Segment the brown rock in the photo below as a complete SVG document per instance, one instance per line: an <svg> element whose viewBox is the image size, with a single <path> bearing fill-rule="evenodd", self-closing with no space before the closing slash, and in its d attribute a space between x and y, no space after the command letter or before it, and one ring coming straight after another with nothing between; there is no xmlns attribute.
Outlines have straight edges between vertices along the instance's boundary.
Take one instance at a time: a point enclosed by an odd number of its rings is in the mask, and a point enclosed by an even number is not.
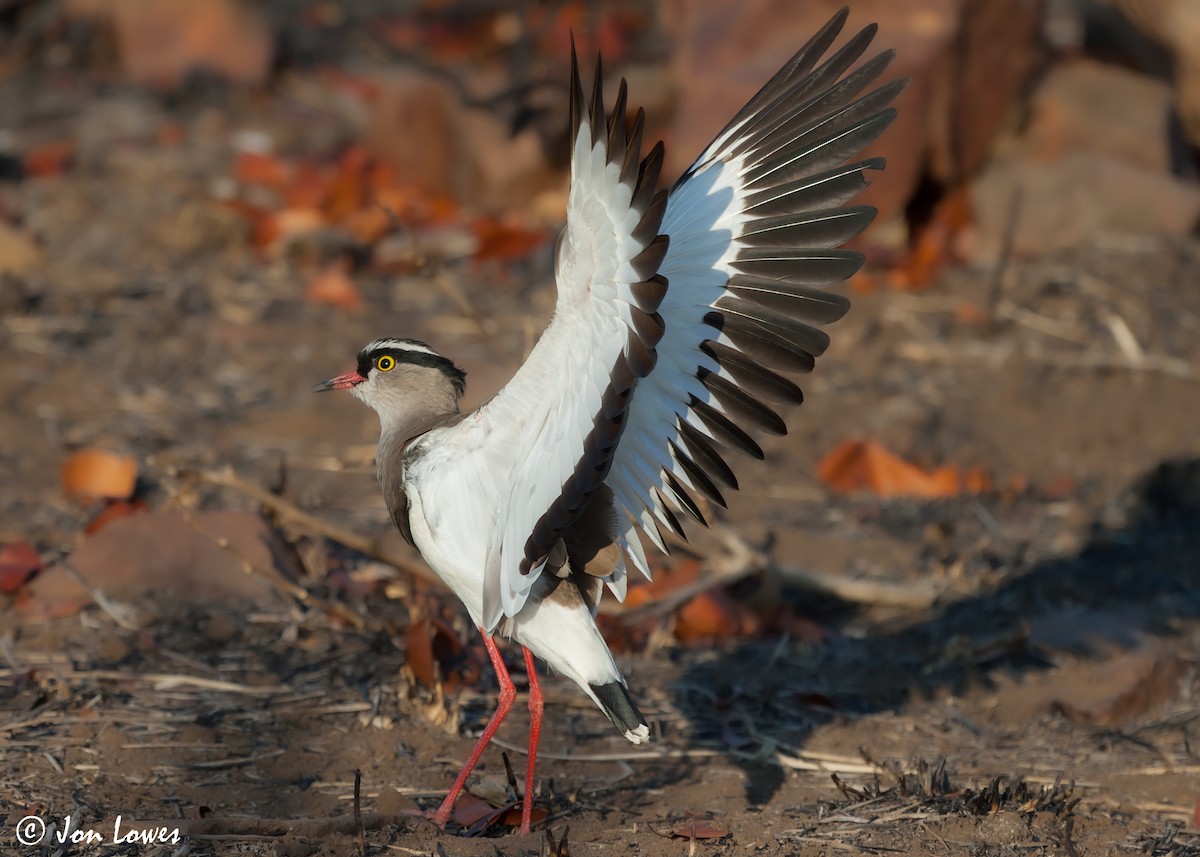
<svg viewBox="0 0 1200 857"><path fill-rule="evenodd" d="M855 5L847 29L852 32L874 20L881 26L872 51L892 47L898 52L888 76L910 76L911 84L897 101L898 120L870 152L888 157L888 170L874 179L864 198L886 216L902 210L927 163L938 181L951 185L976 171L984 161L994 135L1035 68L1042 0L863 0ZM727 120L844 2L831 0L798 4L789 0L748 0L737 5L713 0L667 0L662 16L675 42L674 67L679 93L668 149L669 169L684 170Z"/></svg>
<svg viewBox="0 0 1200 857"><path fill-rule="evenodd" d="M973 261L984 264L997 260L1018 187L1020 191L1020 206L1016 214L1013 253L1030 259L1083 245L1101 232L1184 236L1190 234L1200 217L1200 188L1158 171L1080 151L1049 164L1032 162L1018 155L991 165L970 188L978 232Z"/></svg>
<svg viewBox="0 0 1200 857"><path fill-rule="evenodd" d="M398 179L430 193L448 195L461 203L494 208L519 206L542 190L553 180L537 134L532 129L513 136L503 121L487 109L466 107L457 91L446 80L410 71L402 71L376 79L380 91L372 106L364 134L370 149L393 165Z"/></svg>
<svg viewBox="0 0 1200 857"><path fill-rule="evenodd" d="M1116 7L1148 36L1163 45L1171 55L1175 69L1175 101L1185 132L1192 143L1200 147L1200 5L1193 0L1111 0Z"/></svg>
<svg viewBox="0 0 1200 857"><path fill-rule="evenodd" d="M178 513L146 513L118 519L83 541L67 561L49 568L29 583L21 612L22 621L41 621L46 618L74 613L92 601L88 589L101 591L105 596L137 606L137 600L150 594L169 594L182 599L243 604L263 601L276 591L263 577L245 570L243 559L256 569L290 578L296 576L289 555L274 529L256 512L193 512L190 524Z"/></svg>
<svg viewBox="0 0 1200 857"><path fill-rule="evenodd" d="M273 50L272 36L260 12L255 6L234 0L72 0L67 7L68 14L98 18L110 26L115 37L120 65L125 77L136 84L167 90L177 87L191 71L206 69L236 83L255 85L263 82L270 68Z"/></svg>
<svg viewBox="0 0 1200 857"><path fill-rule="evenodd" d="M37 266L41 260L41 250L25 232L0 222L0 274L22 274Z"/></svg>
<svg viewBox="0 0 1200 857"><path fill-rule="evenodd" d="M1154 642L1148 642L1134 650L1098 659L1069 658L1049 672L1032 674L1005 688L997 695L996 714L1003 723L1019 724L1046 713L1058 712L1075 721L1100 726L1114 726L1123 724L1154 711L1179 695L1179 683L1186 670L1186 664L1165 646Z"/></svg>
<svg viewBox="0 0 1200 857"><path fill-rule="evenodd" d="M1155 709L1178 695L1180 679L1185 670L1183 661L1160 648L1149 647L1101 663L1083 664L1058 676L1056 692L1053 696L1052 706L1073 720L1100 726L1113 726L1128 722Z"/></svg>
<svg viewBox="0 0 1200 857"><path fill-rule="evenodd" d="M1072 152L1090 152L1163 173L1170 171L1167 123L1171 94L1167 83L1127 69L1088 60L1057 63L1039 85L1031 100L1029 122L1020 147L1027 157L1040 162L1053 162Z"/></svg>

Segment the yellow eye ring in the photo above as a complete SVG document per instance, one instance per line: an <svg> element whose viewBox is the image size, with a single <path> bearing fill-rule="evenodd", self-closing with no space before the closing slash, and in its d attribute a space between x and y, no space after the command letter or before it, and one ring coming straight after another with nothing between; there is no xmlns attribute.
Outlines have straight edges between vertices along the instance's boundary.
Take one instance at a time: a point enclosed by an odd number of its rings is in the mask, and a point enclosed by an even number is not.
<svg viewBox="0 0 1200 857"><path fill-rule="evenodd" d="M384 355L379 357L376 363L376 367L381 371L386 372L391 371L394 367L396 363L395 359L389 355Z"/></svg>

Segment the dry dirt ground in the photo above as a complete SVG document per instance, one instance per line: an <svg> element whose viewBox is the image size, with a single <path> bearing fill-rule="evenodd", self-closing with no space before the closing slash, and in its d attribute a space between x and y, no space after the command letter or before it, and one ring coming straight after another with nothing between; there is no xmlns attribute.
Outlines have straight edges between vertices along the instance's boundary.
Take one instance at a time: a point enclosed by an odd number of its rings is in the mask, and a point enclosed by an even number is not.
<svg viewBox="0 0 1200 857"><path fill-rule="evenodd" d="M1195 810L1200 780L1200 243L1108 234L1070 255L991 272L954 271L930 294L861 296L805 390L809 401L790 417L791 436L769 442L767 462L741 464L742 490L722 520L778 563L870 585L858 600L814 594L778 569L741 577L729 590L745 604L799 603L807 623L788 637L758 635L690 648L671 641L669 614L647 648L621 657L657 740L633 749L566 683L550 678L538 800L549 816L524 840L500 823L474 837L406 818L406 810L434 806L489 715L493 689L487 674L439 701L405 679L405 634L416 585L392 573L388 598L306 578L309 606L271 591L255 599L171 594L159 584L67 617L35 622L9 604L2 617L4 666L0 697L0 853L358 855L353 779L357 768L366 854L1010 854L1015 855L1200 854ZM367 312L346 313L305 302L300 271L288 258L264 260L247 247L242 221L211 202L213 181L229 171L232 133L265 125L284 140L302 133L304 120L275 103L168 103L118 87L29 90L22 74L0 82L1 123L32 137L85 141L68 175L0 186L0 196L44 241L43 265L0 286L0 540L29 539L50 554L72 550L87 514L61 498L57 468L68 450L88 445L125 449L140 459L152 508L258 509L244 493L173 475L230 466L248 483L271 487L322 521L397 549L371 471L374 417L351 399L309 395L310 384L345 370L360 345L382 334L422 337L470 372L469 406L498 389L553 305L545 251L515 269L456 263L408 277L361 276ZM986 468L998 489L972 499L890 502L831 494L813 473L816 460L839 441L869 436L915 460ZM67 814L107 839L102 846L19 846L15 822L33 813L59 824ZM148 847L110 842L116 816L191 831L186 842ZM356 571L367 561L281 516L289 542ZM498 332L487 338L432 281L448 276ZM519 704L500 734L520 770L526 713ZM494 792L506 784L499 746L479 768ZM167 119L182 123L182 144L152 144ZM451 606L450 627L475 650L479 645ZM1136 363L1117 341L1128 332L1147 355Z"/></svg>

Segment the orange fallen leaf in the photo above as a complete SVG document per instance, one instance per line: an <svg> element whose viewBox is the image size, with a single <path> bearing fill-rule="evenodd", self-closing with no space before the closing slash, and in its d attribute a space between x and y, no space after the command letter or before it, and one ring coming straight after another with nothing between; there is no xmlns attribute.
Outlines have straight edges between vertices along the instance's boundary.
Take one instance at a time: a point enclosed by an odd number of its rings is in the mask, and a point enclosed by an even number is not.
<svg viewBox="0 0 1200 857"><path fill-rule="evenodd" d="M903 264L889 273L889 282L894 288L915 291L923 290L932 286L936 276L947 263L956 258L955 246L960 234L973 223L974 217L969 193L965 185L949 191L938 201L927 222L914 226L914 235L909 253Z"/></svg>
<svg viewBox="0 0 1200 857"><path fill-rule="evenodd" d="M963 302L956 305L953 311L953 315L956 322L973 327L982 327L987 325L989 321L988 315L981 309L973 304Z"/></svg>
<svg viewBox="0 0 1200 857"><path fill-rule="evenodd" d="M949 466L929 472L896 456L874 440L844 442L829 452L818 465L818 476L832 488L840 492L869 491L884 497L913 496L934 498L951 496L961 493L979 493L990 489L990 481L981 469L975 468L965 471Z"/></svg>
<svg viewBox="0 0 1200 857"><path fill-rule="evenodd" d="M61 480L65 492L69 495L83 499L108 498L128 498L133 494L137 473L137 466L134 458L98 449L89 449L75 453L64 462L61 471Z"/></svg>
<svg viewBox="0 0 1200 857"><path fill-rule="evenodd" d="M184 126L180 123L176 121L168 121L163 123L158 130L157 137L159 144L168 147L175 147L181 144L185 140L186 134Z"/></svg>
<svg viewBox="0 0 1200 857"><path fill-rule="evenodd" d="M256 152L240 152L234 165L234 177L240 183L264 185L271 187L282 187L288 182L290 171L288 165L275 156Z"/></svg>
<svg viewBox="0 0 1200 857"><path fill-rule="evenodd" d="M42 564L37 552L26 542L21 541L0 546L0 592L9 593L16 593L41 570Z"/></svg>
<svg viewBox="0 0 1200 857"><path fill-rule="evenodd" d="M521 805L517 804L507 808L504 812L501 821L505 826L514 828L520 826L522 819L522 813L523 809ZM548 813L546 809L536 805L531 808L531 825L535 825L543 821L548 817Z"/></svg>
<svg viewBox="0 0 1200 857"><path fill-rule="evenodd" d="M478 243L474 258L478 261L493 260L503 262L515 261L526 257L543 243L544 239L543 233L492 218L479 218L470 225Z"/></svg>
<svg viewBox="0 0 1200 857"><path fill-rule="evenodd" d="M740 628L739 616L733 604L722 590L713 589L702 593L691 599L680 608L676 617L675 634L680 641L685 643L711 640L735 636Z"/></svg>
<svg viewBox="0 0 1200 857"><path fill-rule="evenodd" d="M60 175L66 171L75 152L75 145L72 141L64 140L37 147L26 153L23 159L23 167L26 175L33 177L47 177Z"/></svg>
<svg viewBox="0 0 1200 857"><path fill-rule="evenodd" d="M497 815L504 810L497 811L489 802L469 793L463 793L455 804L452 817L456 824L464 828L468 828L489 817Z"/></svg>
<svg viewBox="0 0 1200 857"><path fill-rule="evenodd" d="M627 610L642 606L657 600L677 589L692 583L698 579L701 565L696 559L681 560L673 566L655 568L653 581L634 583L629 589L623 606Z"/></svg>
<svg viewBox="0 0 1200 857"><path fill-rule="evenodd" d="M326 225L326 219L320 211L306 208L285 208L268 216L261 233L256 233L255 246L265 248L278 241L319 230Z"/></svg>
<svg viewBox="0 0 1200 857"><path fill-rule="evenodd" d="M308 299L317 303L348 310L356 310L361 308L363 304L361 293L347 273L343 263L335 262L326 267L311 281L307 293Z"/></svg>
<svg viewBox="0 0 1200 857"><path fill-rule="evenodd" d="M84 529L85 535L92 535L113 521L134 514L147 511L146 505L140 501L132 501L124 499L117 499L106 502L104 508L89 521Z"/></svg>
<svg viewBox="0 0 1200 857"><path fill-rule="evenodd" d="M705 840L710 839L720 839L730 836L730 831L726 828L718 826L708 821L692 819L686 819L675 824L671 831L672 835L680 838Z"/></svg>
<svg viewBox="0 0 1200 857"><path fill-rule="evenodd" d="M424 687L430 689L436 687L437 677L432 642L432 631L429 620L424 618L412 623L405 634L406 646L406 663L416 681Z"/></svg>

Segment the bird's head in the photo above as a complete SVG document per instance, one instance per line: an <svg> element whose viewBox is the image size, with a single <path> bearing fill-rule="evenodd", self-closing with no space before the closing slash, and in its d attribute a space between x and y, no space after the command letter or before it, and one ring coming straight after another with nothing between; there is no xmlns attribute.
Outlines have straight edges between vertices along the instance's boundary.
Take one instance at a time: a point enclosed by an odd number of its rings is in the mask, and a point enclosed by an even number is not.
<svg viewBox="0 0 1200 857"><path fill-rule="evenodd" d="M314 392L345 389L375 410L386 427L391 421L409 418L416 412L456 412L459 399L465 391L465 372L423 342L409 339L383 339L372 342L358 353L356 369L314 386Z"/></svg>

